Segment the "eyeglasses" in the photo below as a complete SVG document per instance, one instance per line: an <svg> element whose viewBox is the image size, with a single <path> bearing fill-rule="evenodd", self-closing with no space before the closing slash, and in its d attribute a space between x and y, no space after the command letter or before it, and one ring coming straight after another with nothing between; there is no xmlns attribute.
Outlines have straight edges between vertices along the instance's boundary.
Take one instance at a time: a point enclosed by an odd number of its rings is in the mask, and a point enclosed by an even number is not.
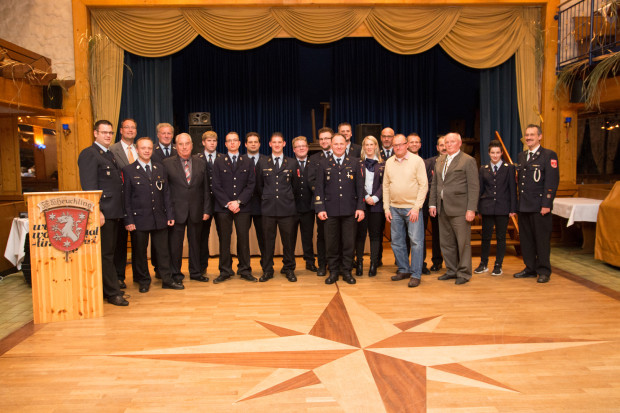
<svg viewBox="0 0 620 413"><path fill-rule="evenodd" d="M100 134L107 135L114 135L114 132L112 131L98 131L100 130L96 131Z"/></svg>
<svg viewBox="0 0 620 413"><path fill-rule="evenodd" d="M399 148L400 147L407 146L407 143L402 143L400 144L393 144L393 147Z"/></svg>

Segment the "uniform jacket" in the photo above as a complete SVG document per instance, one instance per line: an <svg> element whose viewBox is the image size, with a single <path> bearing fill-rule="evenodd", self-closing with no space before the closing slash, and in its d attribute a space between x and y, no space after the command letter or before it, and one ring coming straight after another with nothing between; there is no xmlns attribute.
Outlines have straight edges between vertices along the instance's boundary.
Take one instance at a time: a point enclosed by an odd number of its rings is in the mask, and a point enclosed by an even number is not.
<svg viewBox="0 0 620 413"><path fill-rule="evenodd" d="M118 219L123 218L124 214L123 205L123 183L121 170L117 165L114 155L110 152L105 152L97 144L93 143L93 145L83 150L78 157L79 174L82 190L102 190L100 202L100 209L106 219Z"/></svg>
<svg viewBox="0 0 620 413"><path fill-rule="evenodd" d="M360 158L361 156L362 147L359 145L352 142L350 146L350 149L348 154L346 154L346 156Z"/></svg>
<svg viewBox="0 0 620 413"><path fill-rule="evenodd" d="M227 212L226 204L231 201L237 200L241 201L240 212L247 213L251 213L250 202L255 190L255 168L252 160L245 155L240 155L233 169L232 161L227 154L217 158L213 166L213 172L212 189L214 197L214 212Z"/></svg>
<svg viewBox="0 0 620 413"><path fill-rule="evenodd" d="M167 220L174 220L174 212L171 204L169 187L163 165L152 162L151 178L139 162L135 162L123 168L124 181L125 225L135 225L137 230L144 231L159 230L167 227Z"/></svg>
<svg viewBox="0 0 620 413"><path fill-rule="evenodd" d="M257 191L261 198L261 204L262 214L266 216L292 216L297 214L292 184L293 173L297 170L297 161L289 157L283 156L279 168L276 170L272 157L261 157L256 166L256 185Z"/></svg>
<svg viewBox="0 0 620 413"><path fill-rule="evenodd" d="M515 166L503 162L497 173L493 173L493 166L490 164L482 165L479 171L480 195L478 206L478 212L482 215L506 215L516 212L517 197L516 192L516 187Z"/></svg>
<svg viewBox="0 0 620 413"><path fill-rule="evenodd" d="M164 159L167 159L164 155L163 149L161 147L159 143L155 145L153 149L151 158L152 162L157 162L163 164ZM172 148L170 152L170 156L168 157L176 156L177 152L175 146L171 143Z"/></svg>
<svg viewBox="0 0 620 413"><path fill-rule="evenodd" d="M129 161L126 153L123 149L122 143L120 141L110 145L109 149L113 154L116 160L118 167L122 170L125 166L129 165Z"/></svg>
<svg viewBox="0 0 620 413"><path fill-rule="evenodd" d="M429 206L436 206L438 213L441 213L441 193L443 189L443 206L447 215L452 216L465 215L467 210L476 211L477 209L479 194L479 180L476 162L472 157L462 151L453 159L448 168L445 175L445 181L442 175L444 165L447 160L447 155L442 155L437 158L434 173L429 201Z"/></svg>
<svg viewBox="0 0 620 413"><path fill-rule="evenodd" d="M304 213L314 211L313 195L314 191L314 181L316 177L316 167L318 163L307 156L306 161L305 168L302 170L299 162L294 158L295 165L292 178L293 192L294 192L296 208L298 213Z"/></svg>
<svg viewBox="0 0 620 413"><path fill-rule="evenodd" d="M518 176L518 185L517 189L519 197L518 206L518 211L523 212L538 212L544 207L549 208L553 208L553 203L559 183L559 171L557 155L553 150L546 149L541 146L528 162L527 159L527 151L519 153L516 167Z"/></svg>
<svg viewBox="0 0 620 413"><path fill-rule="evenodd" d="M354 215L356 210L365 210L364 205L364 168L360 160L354 157L345 156L341 165L339 168L333 157L329 159L324 159L317 168L317 173L315 187L315 209L317 213L323 211L327 212L328 217L333 216L343 216Z"/></svg>
<svg viewBox="0 0 620 413"><path fill-rule="evenodd" d="M208 158L205 155L204 151L197 155L200 159L202 159L206 162L208 173L208 179L209 189L212 200L213 201L212 183L213 177L213 165L208 162ZM217 158L225 156L223 154L215 152L215 158L211 161L214 163Z"/></svg>
<svg viewBox="0 0 620 413"><path fill-rule="evenodd" d="M388 158L386 151L383 147L382 147L380 151L380 155L383 160L386 161ZM389 150L391 151L390 156L393 156L394 154L394 149L393 147Z"/></svg>
<svg viewBox="0 0 620 413"><path fill-rule="evenodd" d="M174 212L175 223L183 224L189 221L195 223L202 222L203 214L212 214L213 210L208 183L209 182L206 162L195 155L192 158L192 162L190 183L187 182L181 159L177 154L166 159L163 163L165 170L167 180L169 184L171 201Z"/></svg>
<svg viewBox="0 0 620 413"><path fill-rule="evenodd" d="M372 206L364 202L365 207L367 212L383 212L383 179L385 167L385 163L377 163L375 167L374 175L373 179L372 194L366 194L364 185L364 198L366 195L375 196L379 198L379 202ZM369 171L365 170L364 172L365 174ZM364 165L363 162L362 160L362 165Z"/></svg>
<svg viewBox="0 0 620 413"><path fill-rule="evenodd" d="M260 194L256 185L253 195L249 203L250 213L253 215L261 215L262 209L261 195ZM251 165L253 165L255 170L254 171L256 174L256 165L262 160L269 159L265 154L259 154L257 163L254 166L254 161L247 155Z"/></svg>

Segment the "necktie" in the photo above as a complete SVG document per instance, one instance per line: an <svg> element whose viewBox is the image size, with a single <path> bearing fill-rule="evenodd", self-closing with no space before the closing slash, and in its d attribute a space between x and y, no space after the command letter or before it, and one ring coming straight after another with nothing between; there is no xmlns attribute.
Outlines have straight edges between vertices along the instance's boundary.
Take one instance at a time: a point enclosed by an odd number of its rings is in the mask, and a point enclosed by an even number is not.
<svg viewBox="0 0 620 413"><path fill-rule="evenodd" d="M326 157L328 158L332 156L332 155L331 151L327 151L327 153Z"/></svg>
<svg viewBox="0 0 620 413"><path fill-rule="evenodd" d="M498 170L498 166L496 165L494 165L493 169L495 174L496 173L497 173Z"/></svg>
<svg viewBox="0 0 620 413"><path fill-rule="evenodd" d="M209 154L208 157L208 161L211 166L213 163L212 158L212 154Z"/></svg>
<svg viewBox="0 0 620 413"><path fill-rule="evenodd" d="M145 169L150 180L152 178L151 169L149 165L147 165L146 164Z"/></svg>
<svg viewBox="0 0 620 413"><path fill-rule="evenodd" d="M165 157L169 157L170 155L169 151L169 147L165 147L164 150Z"/></svg>
<svg viewBox="0 0 620 413"><path fill-rule="evenodd" d="M341 159L340 158L336 158L337 164L339 167L341 164Z"/></svg>
<svg viewBox="0 0 620 413"><path fill-rule="evenodd" d="M233 167L236 166L237 157L236 155L232 157L232 163Z"/></svg>
<svg viewBox="0 0 620 413"><path fill-rule="evenodd" d="M527 161L528 161L532 158L533 154L534 153L530 151L529 153L528 151Z"/></svg>
<svg viewBox="0 0 620 413"><path fill-rule="evenodd" d="M257 157L255 156L253 156L252 159L255 166L256 166L257 162Z"/></svg>
<svg viewBox="0 0 620 413"><path fill-rule="evenodd" d="M448 168L448 162L449 158L447 157L445 162L444 165L442 176L442 180L445 180L445 176Z"/></svg>
<svg viewBox="0 0 620 413"><path fill-rule="evenodd" d="M281 158L277 157L275 159L275 168L278 169L279 169L279 165L280 159Z"/></svg>
<svg viewBox="0 0 620 413"><path fill-rule="evenodd" d="M188 160L184 160L184 170L186 179L188 184L190 183L191 177L189 162Z"/></svg>
<svg viewBox="0 0 620 413"><path fill-rule="evenodd" d="M301 161L301 171L303 172L305 168L305 161Z"/></svg>
<svg viewBox="0 0 620 413"><path fill-rule="evenodd" d="M135 158L134 158L131 146L128 146L127 149L127 157L130 164L134 162L135 160Z"/></svg>

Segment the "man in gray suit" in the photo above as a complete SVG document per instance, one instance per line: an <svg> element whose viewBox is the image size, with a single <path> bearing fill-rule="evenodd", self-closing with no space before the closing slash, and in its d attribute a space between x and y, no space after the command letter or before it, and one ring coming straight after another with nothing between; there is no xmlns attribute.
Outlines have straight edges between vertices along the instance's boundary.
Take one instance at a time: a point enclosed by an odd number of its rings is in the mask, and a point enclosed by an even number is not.
<svg viewBox="0 0 620 413"><path fill-rule="evenodd" d="M475 216L479 193L479 180L476 161L470 156L460 151L462 143L461 136L457 133L450 133L445 136L446 155L442 155L437 158L431 188L429 203L429 213L432 217L439 216L439 229L442 254L448 271L437 279L441 280L456 279L455 284L459 285L467 283L471 279L472 273L471 242L471 223Z"/></svg>
<svg viewBox="0 0 620 413"><path fill-rule="evenodd" d="M137 135L137 123L132 119L129 118L122 121L120 125L120 132L121 140L111 145L109 149L114 156L118 166L121 169L137 160L138 156L134 141ZM128 232L122 224L118 229L118 236L115 248L115 257L114 262L119 282L119 287L122 289L126 288L125 278L125 272L127 261L127 244ZM136 274L134 254L132 248L132 266L133 274ZM134 244L135 233L130 233L132 245Z"/></svg>

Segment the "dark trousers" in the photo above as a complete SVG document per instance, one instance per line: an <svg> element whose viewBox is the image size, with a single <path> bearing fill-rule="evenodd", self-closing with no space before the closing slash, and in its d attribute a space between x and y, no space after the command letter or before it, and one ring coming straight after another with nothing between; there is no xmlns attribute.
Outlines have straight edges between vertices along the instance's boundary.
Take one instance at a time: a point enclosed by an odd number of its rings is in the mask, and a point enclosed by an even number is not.
<svg viewBox="0 0 620 413"><path fill-rule="evenodd" d="M249 231L251 224L251 215L248 213L240 213L234 214L229 211L216 213L215 219L219 226L220 248L219 267L220 275L227 276L232 276L235 274L232 268L232 258L230 248L231 244L232 226L234 221L237 239L237 253L238 261L237 274L242 275L251 275L250 253L249 242Z"/></svg>
<svg viewBox="0 0 620 413"><path fill-rule="evenodd" d="M327 262L329 266L329 270L332 275L336 275L339 273L350 274L353 258L357 226L357 222L353 214L348 216L329 216L325 223L325 239L327 254Z"/></svg>
<svg viewBox="0 0 620 413"><path fill-rule="evenodd" d="M209 245L209 239L213 218L211 215L206 221L203 221L202 226L200 246L200 264L201 274L206 272L208 265L208 261L210 256ZM219 227L216 219L216 230L219 237Z"/></svg>
<svg viewBox="0 0 620 413"><path fill-rule="evenodd" d="M551 213L542 216L539 212L518 212L519 223L520 241L523 258L527 271L541 275L551 275L550 252L550 246L552 227L552 217Z"/></svg>
<svg viewBox="0 0 620 413"><path fill-rule="evenodd" d="M115 247L118 237L118 229L122 224L122 220L118 219L106 219L104 225L100 227L101 235L102 274L103 296L107 298L123 295L119 288L118 277L115 265Z"/></svg>
<svg viewBox="0 0 620 413"><path fill-rule="evenodd" d="M365 246L366 235L368 234L370 242L370 262L376 266L378 264L379 260L380 245L382 244L382 238L383 234L381 229L385 224L385 216L383 212L366 212L364 220L358 223L356 238L356 256L358 263L362 263Z"/></svg>
<svg viewBox="0 0 620 413"><path fill-rule="evenodd" d="M497 243L495 265L502 266L506 248L506 234L509 217L508 215L482 215L482 233L481 256L481 263L486 266L488 263L491 241L494 228L495 228Z"/></svg>
<svg viewBox="0 0 620 413"><path fill-rule="evenodd" d="M282 270L287 271L291 271L295 270L295 243L297 216L289 216L281 217L267 216L263 215L263 228L265 236L265 254L263 257L264 264L262 268L264 274L273 274L275 241L276 239L277 229L279 229L283 252L283 266Z"/></svg>
<svg viewBox="0 0 620 413"><path fill-rule="evenodd" d="M181 271L183 247L183 243L185 235L185 230L187 227L187 232L189 259L189 270L190 278L195 278L201 276L200 267L200 241L202 222L192 222L188 220L185 223L179 223L175 222L174 226L170 229L169 234L170 267L173 279L177 282L182 282L184 275ZM157 262L159 274L163 277L159 268L161 264L158 256Z"/></svg>
<svg viewBox="0 0 620 413"><path fill-rule="evenodd" d="M132 232L132 263L134 263L134 282L138 282L142 286L149 286L151 282L151 278L148 267L147 252L147 247L150 235L151 241L151 253L158 256L158 271L162 278L162 282L168 284L172 282L172 275L170 267L170 259L168 243L168 229L164 228L159 230L143 231L136 230Z"/></svg>
<svg viewBox="0 0 620 413"><path fill-rule="evenodd" d="M301 239L303 251L303 257L307 264L314 264L315 260L313 241L315 217L315 213L312 211L308 211L310 212L298 213L294 230L293 238L296 244L297 235L298 229L301 233Z"/></svg>
<svg viewBox="0 0 620 413"><path fill-rule="evenodd" d="M316 219L317 227L317 259L319 268L325 268L327 265L326 244L325 233L325 223L327 222L322 220L317 217Z"/></svg>
<svg viewBox="0 0 620 413"><path fill-rule="evenodd" d="M265 248L265 237L263 227L262 215L251 215L251 221L254 225L257 240L259 247L260 253L261 255L260 262L261 268L264 264Z"/></svg>
<svg viewBox="0 0 620 413"><path fill-rule="evenodd" d="M433 265L441 266L443 262L441 251L439 231L439 224L438 217L431 217L429 213L428 206L428 197L422 209L424 226L424 231L425 235L424 240L424 244L423 261L424 259L423 267L426 267L426 257L427 253L426 248L426 235L428 226L430 221L431 228L432 242L432 256L431 260Z"/></svg>
<svg viewBox="0 0 620 413"><path fill-rule="evenodd" d="M127 248L128 232L122 224L122 221L118 228L117 241L115 247L114 263L119 281L120 280L125 280L126 276L125 276L127 261ZM131 260L132 262L132 271L135 275L135 263L134 265L135 255L133 252L133 247L135 242L134 237L134 232L129 232L130 236L132 248Z"/></svg>

